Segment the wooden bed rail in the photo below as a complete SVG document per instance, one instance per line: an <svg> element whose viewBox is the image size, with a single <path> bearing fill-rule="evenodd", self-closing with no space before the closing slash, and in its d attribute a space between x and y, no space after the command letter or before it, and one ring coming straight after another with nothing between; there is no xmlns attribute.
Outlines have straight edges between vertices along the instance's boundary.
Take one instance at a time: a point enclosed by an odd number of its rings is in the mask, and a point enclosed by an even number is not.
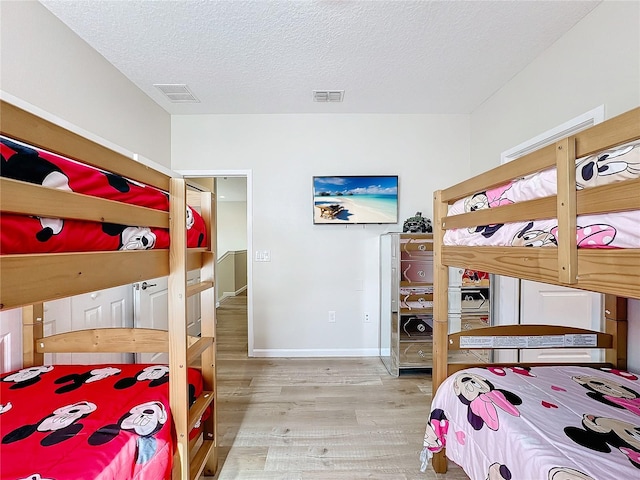
<svg viewBox="0 0 640 480"><path fill-rule="evenodd" d="M160 353L169 351L169 339L167 330L151 329L110 327L112 328L101 328L80 330L52 335L38 339L35 343L35 353ZM188 337L189 345L197 343L198 337Z"/></svg>
<svg viewBox="0 0 640 480"><path fill-rule="evenodd" d="M636 281L640 267L640 249L594 253L588 249L578 249L576 237L577 215L640 210L640 178L576 191L575 163L576 159L622 144L640 139L640 106L630 111L501 166L438 193L435 201L434 214L437 230L435 238L449 229L556 218L558 223L558 247L535 248L503 247L465 247L441 246L440 260L445 265L463 267L552 284L597 291L640 299L640 282ZM448 216L448 206L456 200L553 166L557 168L557 195L455 215Z"/></svg>
<svg viewBox="0 0 640 480"><path fill-rule="evenodd" d="M611 348L613 344L613 338L611 334L580 328L549 325L521 324L517 325L506 325L487 327L454 333L449 335L448 350L473 349L500 349L567 348Z"/></svg>
<svg viewBox="0 0 640 480"><path fill-rule="evenodd" d="M0 255L0 310L6 310L43 301L48 301L131 283L168 275L169 271L169 250L148 250L144 251L50 254ZM187 256L187 270L194 270L204 264L203 256L207 254L205 248L189 249Z"/></svg>
<svg viewBox="0 0 640 480"><path fill-rule="evenodd" d="M555 145L550 145L537 150L506 164L495 168L448 188L444 189L441 198L443 202L450 204L460 199L478 192L495 187L521 177L555 166L557 161ZM575 138L575 157L579 158L596 153L620 144L640 139L640 106L627 112L578 133L569 138Z"/></svg>
<svg viewBox="0 0 640 480"><path fill-rule="evenodd" d="M109 171L160 189L164 191L169 191L169 182L170 176L147 166L80 135L4 101L0 99L0 134L56 154L61 155L104 170Z"/></svg>
<svg viewBox="0 0 640 480"><path fill-rule="evenodd" d="M629 298L640 298L640 282L638 282L638 273L640 269L640 249L608 249L605 254L601 249L577 249L578 270L577 283L569 284L559 281L558 268L558 249L553 247L480 247L442 246L440 254L444 265L460 267L528 280L622 296Z"/></svg>

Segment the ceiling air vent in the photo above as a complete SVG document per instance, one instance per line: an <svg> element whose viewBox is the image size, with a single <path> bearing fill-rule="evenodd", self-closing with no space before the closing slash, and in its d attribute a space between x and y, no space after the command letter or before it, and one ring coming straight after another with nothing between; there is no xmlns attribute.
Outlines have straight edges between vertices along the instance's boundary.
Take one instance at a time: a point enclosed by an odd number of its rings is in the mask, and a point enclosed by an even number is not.
<svg viewBox="0 0 640 480"><path fill-rule="evenodd" d="M183 84L154 84L154 86L160 90L172 103L200 103L200 101L192 94L187 85Z"/></svg>
<svg viewBox="0 0 640 480"><path fill-rule="evenodd" d="M313 90L313 100L316 102L325 102L323 103L332 102L342 102L344 95L344 90Z"/></svg>

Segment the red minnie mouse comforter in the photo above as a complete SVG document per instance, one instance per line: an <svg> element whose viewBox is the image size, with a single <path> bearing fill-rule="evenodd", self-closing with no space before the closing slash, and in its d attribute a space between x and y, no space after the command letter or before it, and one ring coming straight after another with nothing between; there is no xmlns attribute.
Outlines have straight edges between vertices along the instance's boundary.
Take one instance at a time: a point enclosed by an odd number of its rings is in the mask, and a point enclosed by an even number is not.
<svg viewBox="0 0 640 480"><path fill-rule="evenodd" d="M170 478L172 466L174 435L169 407L168 367L164 365L124 364L126 365L52 366L33 367L10 373L0 378L0 475L3 480L128 480L156 480ZM189 389L192 401L203 391L202 379L198 370L188 369Z"/></svg>
<svg viewBox="0 0 640 480"><path fill-rule="evenodd" d="M7 214L0 215L0 254L44 253L123 250L144 250L154 248L169 248L169 232L165 229L38 217ZM132 182L124 178L6 138L0 136L0 149L1 153L0 176L60 189L165 211L169 211L169 199L166 193L152 187ZM189 248L205 245L206 233L204 221L197 212L188 207L187 214L187 241Z"/></svg>

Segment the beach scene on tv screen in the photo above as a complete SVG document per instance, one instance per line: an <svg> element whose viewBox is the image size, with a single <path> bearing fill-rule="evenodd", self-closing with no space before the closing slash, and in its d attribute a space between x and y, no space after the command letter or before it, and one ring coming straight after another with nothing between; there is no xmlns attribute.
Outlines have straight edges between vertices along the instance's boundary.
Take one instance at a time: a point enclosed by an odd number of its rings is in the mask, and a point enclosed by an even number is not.
<svg viewBox="0 0 640 480"><path fill-rule="evenodd" d="M398 199L398 177L394 176L326 176L324 177L314 177L314 223L340 224L349 223L397 223Z"/></svg>

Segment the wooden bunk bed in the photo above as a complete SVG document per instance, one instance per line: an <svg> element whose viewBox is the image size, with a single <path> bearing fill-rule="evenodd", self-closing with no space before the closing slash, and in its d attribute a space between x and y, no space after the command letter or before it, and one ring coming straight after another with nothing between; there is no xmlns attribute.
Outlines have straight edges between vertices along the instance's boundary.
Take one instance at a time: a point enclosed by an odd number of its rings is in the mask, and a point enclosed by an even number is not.
<svg viewBox="0 0 640 480"><path fill-rule="evenodd" d="M19 142L69 158L167 192L170 200L170 210L165 212L0 177L0 202L3 213L130 225L141 225L169 229L170 248L161 250L76 252L64 253L14 254L0 255L0 310L22 307L23 324L23 363L25 368L43 365L45 353L146 353L169 352L169 382L168 393L174 440L168 459L173 466L171 474L174 479L195 479L202 474L213 475L217 470L215 303L214 283L215 249L215 209L212 192L193 191L182 177L172 176L140 163L2 100L0 104L0 133ZM44 337L43 332L43 302L163 276L169 276L169 330L114 328L77 331ZM199 209L207 231L206 244L199 248L186 248L187 201ZM198 294L201 302L201 337L195 338L187 336L187 298ZM188 379L192 367L201 372L202 390L196 399L190 398ZM187 271L199 270L200 283L187 285ZM189 436L201 418L200 434Z"/></svg>
<svg viewBox="0 0 640 480"><path fill-rule="evenodd" d="M449 351L474 347L473 342L484 337L492 339L484 343L484 347L501 344L507 349L522 344L518 339L551 337L560 338L566 335L584 335L594 347L605 348L606 365L621 370L626 370L626 298L640 299L640 248L600 249L578 248L575 234L578 215L640 210L640 178L633 179L576 191L576 160L616 146L640 139L640 107L630 111L449 188L434 193L434 263L433 392L462 369L475 366L449 363ZM535 325L516 325L489 327L450 335L448 327L449 267L459 267L545 283L571 287L605 294L605 332L593 332L581 329ZM557 247L538 248L510 246L457 246L445 244L445 233L451 229L472 229L479 225L492 225L552 218L558 221ZM454 215L449 214L451 205L462 199L552 167L557 168L557 195ZM440 446L433 449L432 466L437 473L447 472L447 460L444 447L435 431L442 427L432 425L426 432ZM493 371L504 375L506 365L492 364ZM457 442L449 438L447 445ZM481 472L483 480L489 472ZM523 368L536 367L530 363ZM522 442L522 438L508 441ZM592 478L586 475L574 478Z"/></svg>

